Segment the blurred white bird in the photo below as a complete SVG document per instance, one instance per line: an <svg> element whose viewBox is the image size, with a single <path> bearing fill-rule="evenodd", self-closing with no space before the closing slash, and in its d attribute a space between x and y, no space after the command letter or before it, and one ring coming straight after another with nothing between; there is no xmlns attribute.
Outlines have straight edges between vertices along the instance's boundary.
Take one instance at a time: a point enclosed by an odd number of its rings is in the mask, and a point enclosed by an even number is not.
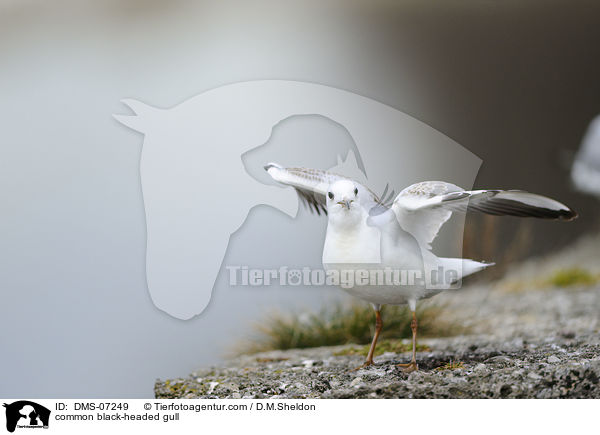
<svg viewBox="0 0 600 435"><path fill-rule="evenodd" d="M571 177L575 185L580 191L600 197L600 116L597 116L590 124L582 142L579 150L575 156L571 171Z"/></svg>
<svg viewBox="0 0 600 435"><path fill-rule="evenodd" d="M346 177L321 170L301 168L286 168L271 162L264 168L273 179L282 184L294 187L302 201L319 214L323 212L328 215L328 224L323 251L323 264L326 269L341 273L354 272L356 281L359 274L380 277L387 271L410 271L416 279L382 283L381 280L362 281L352 286L342 288L349 293L372 304L376 315L376 329L367 358L362 367L371 365L378 337L382 329L381 306L387 304L396 305L407 304L412 312L413 349L411 363L401 364L407 372L417 370L416 355L417 322L416 305L418 300L431 297L454 286L456 282L491 265L467 259L437 257L431 250L431 243L454 211L461 212L471 210L490 214L568 220L573 219L578 215L567 206L549 198L523 191L509 190L484 190L466 191L453 184L437 181L422 182L409 186L397 195L390 207L386 202L394 194L379 197L363 185Z"/></svg>

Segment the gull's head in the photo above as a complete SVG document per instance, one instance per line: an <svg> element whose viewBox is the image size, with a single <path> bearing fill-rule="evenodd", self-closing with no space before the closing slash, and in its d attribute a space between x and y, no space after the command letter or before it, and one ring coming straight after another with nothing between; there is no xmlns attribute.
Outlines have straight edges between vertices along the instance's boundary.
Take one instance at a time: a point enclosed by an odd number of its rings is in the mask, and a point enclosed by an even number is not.
<svg viewBox="0 0 600 435"><path fill-rule="evenodd" d="M339 180L332 184L329 188L326 195L327 203L327 208L330 219L336 220L341 219L345 221L358 219L362 215L360 206L359 195L359 189L352 181L346 180Z"/></svg>
<svg viewBox="0 0 600 435"><path fill-rule="evenodd" d="M358 188L354 183L348 180L341 180L332 184L329 188L327 194L327 204L328 210L334 210L341 207L342 209L351 210L356 205L358 205Z"/></svg>

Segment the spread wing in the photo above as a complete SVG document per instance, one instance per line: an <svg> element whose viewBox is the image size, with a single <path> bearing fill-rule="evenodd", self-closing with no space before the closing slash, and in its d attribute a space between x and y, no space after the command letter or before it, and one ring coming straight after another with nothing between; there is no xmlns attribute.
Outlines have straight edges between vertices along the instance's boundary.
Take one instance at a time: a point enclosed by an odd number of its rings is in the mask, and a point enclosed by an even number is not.
<svg viewBox="0 0 600 435"><path fill-rule="evenodd" d="M386 199L391 202L394 192L388 193L387 186L380 198L365 186L347 177L322 170L306 168L286 168L274 163L269 163L264 168L273 179L279 183L293 187L296 191L300 199L310 210L315 212L320 215L322 213L327 214L326 201L326 196L329 186L339 180L348 180L353 182L357 186L361 200L366 207L371 207L379 204L383 204Z"/></svg>
<svg viewBox="0 0 600 435"><path fill-rule="evenodd" d="M428 181L412 185L401 191L394 201L392 208L400 224L404 230L410 232L419 242L430 248L430 244L435 238L441 227L451 216L452 212L461 212L472 211L495 215L502 215L550 219L571 220L577 218L577 213L565 205L555 200L540 195L518 190L482 190L466 191L454 184L437 181Z"/></svg>

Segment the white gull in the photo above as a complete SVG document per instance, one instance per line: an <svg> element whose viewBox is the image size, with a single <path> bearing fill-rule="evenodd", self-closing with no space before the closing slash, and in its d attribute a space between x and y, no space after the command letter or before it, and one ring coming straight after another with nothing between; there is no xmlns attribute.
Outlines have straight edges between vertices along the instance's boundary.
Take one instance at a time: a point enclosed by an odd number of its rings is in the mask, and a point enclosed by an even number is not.
<svg viewBox="0 0 600 435"><path fill-rule="evenodd" d="M282 184L294 187L300 198L311 210L328 215L328 224L323 250L323 264L326 269L343 273L354 272L356 285L342 288L352 295L371 303L376 313L376 329L368 355L363 367L373 364L373 357L378 337L382 329L381 306L386 304L395 305L407 304L412 312L413 349L411 363L401 365L408 371L417 370L416 355L417 320L416 315L416 302L452 288L464 277L484 269L492 264L467 259L438 257L431 251L431 244L442 226L454 212L476 211L489 214L567 220L575 219L578 215L564 204L546 197L519 190L479 190L467 191L453 184L439 181L428 181L414 184L401 191L391 204L387 204L386 190L380 198L364 185L346 177L321 170L304 168L286 168L271 162L264 168L274 180ZM418 279L389 282L379 281L390 271L409 272ZM359 273L363 279L357 282ZM365 275L369 276L365 283Z"/></svg>

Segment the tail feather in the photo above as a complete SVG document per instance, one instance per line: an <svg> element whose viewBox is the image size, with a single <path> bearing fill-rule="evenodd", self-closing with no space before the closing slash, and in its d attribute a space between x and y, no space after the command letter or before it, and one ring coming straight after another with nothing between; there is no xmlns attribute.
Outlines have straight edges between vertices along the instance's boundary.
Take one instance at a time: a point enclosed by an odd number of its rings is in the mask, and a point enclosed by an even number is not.
<svg viewBox="0 0 600 435"><path fill-rule="evenodd" d="M452 270L457 272L458 280L478 272L487 268L496 264L494 263L479 262L474 260L469 259L453 258L440 258L442 263L442 267L446 270Z"/></svg>

